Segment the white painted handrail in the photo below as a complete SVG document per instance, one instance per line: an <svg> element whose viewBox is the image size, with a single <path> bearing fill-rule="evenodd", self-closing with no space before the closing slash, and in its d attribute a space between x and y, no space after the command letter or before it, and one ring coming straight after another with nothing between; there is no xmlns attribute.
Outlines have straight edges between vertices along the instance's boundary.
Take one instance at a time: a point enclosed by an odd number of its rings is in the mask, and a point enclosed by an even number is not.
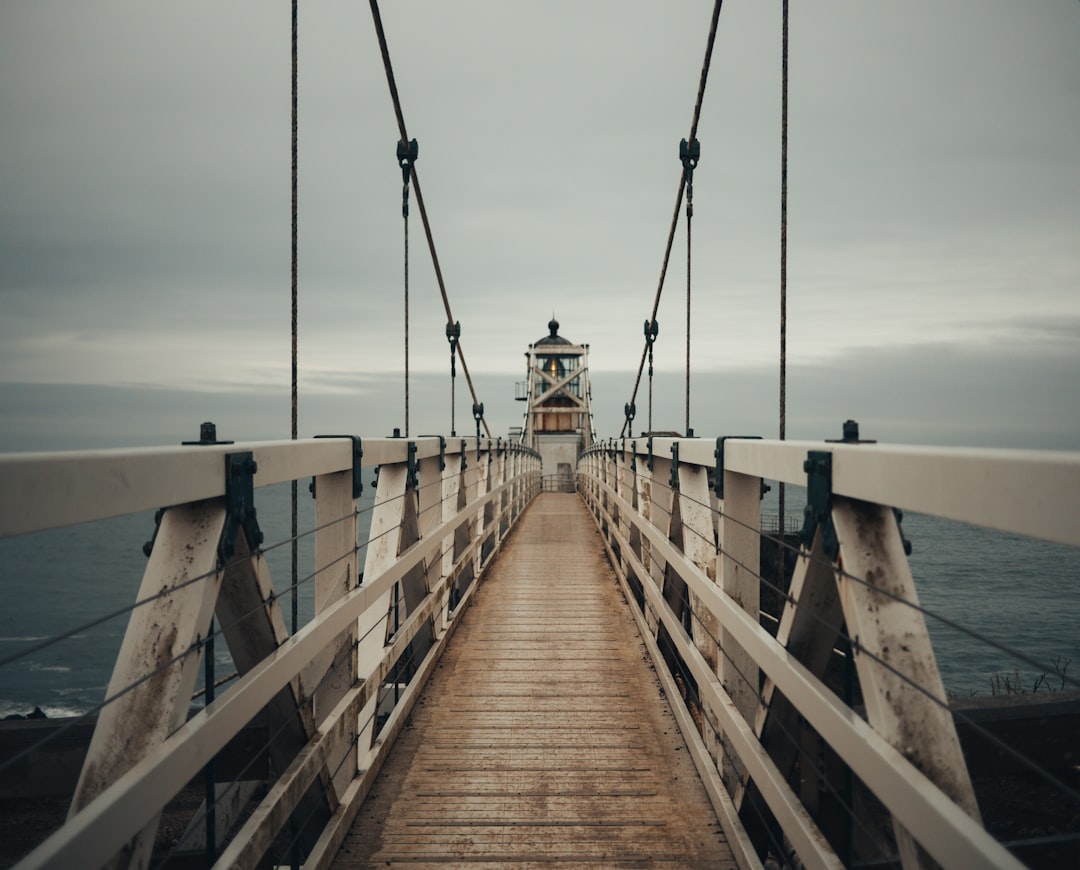
<svg viewBox="0 0 1080 870"><path fill-rule="evenodd" d="M149 855L160 810L234 737L265 709L274 730L292 740L290 753L274 760L281 777L219 858L220 866L257 864L293 811L322 818L306 845L307 867L328 861L448 638L479 577L530 499L540 490L540 458L523 448L489 439L363 439L362 465L379 467L370 545L357 546L358 494L353 485L359 458L352 440L335 438L146 450L0 456L0 535L11 535L167 505L138 598L148 602L133 614L108 694L119 699L102 710L67 823L21 862L19 867L104 866L125 848L137 864ZM226 455L252 453L253 487L314 476L317 515L333 518L316 532L316 615L291 638L285 631L264 558L239 530L234 561L221 564L221 529L227 528ZM214 610L242 675L206 709L188 720L189 698ZM420 638L427 638L397 705L375 741L381 687ZM126 683L158 662L165 664L132 690ZM400 599L398 625L388 621L392 593ZM243 614L231 629L225 614Z"/></svg>
<svg viewBox="0 0 1080 870"><path fill-rule="evenodd" d="M772 720L788 716L784 704L801 716L891 812L902 862L915 867L923 851L943 866L1022 866L983 828L892 510L896 507L1063 543L1080 545L1080 454L916 448L869 444L725 439L723 443L701 439L640 438L599 443L578 462L578 489L593 513L627 595L642 604L640 625L679 657L684 674L693 678L703 715L695 718L703 750L696 754L707 784L721 777L727 793L713 795L718 814L730 825L752 782L803 865L836 866L836 854L788 784L789 765L761 742ZM812 552L804 545L776 638L758 624L760 499L762 479L806 486L810 452L829 454L827 523L837 539L835 555L825 556L819 527ZM815 618L822 624L844 622L857 642L854 659L869 721L848 708L821 680L836 634L814 642ZM757 670L765 677L759 694Z"/></svg>

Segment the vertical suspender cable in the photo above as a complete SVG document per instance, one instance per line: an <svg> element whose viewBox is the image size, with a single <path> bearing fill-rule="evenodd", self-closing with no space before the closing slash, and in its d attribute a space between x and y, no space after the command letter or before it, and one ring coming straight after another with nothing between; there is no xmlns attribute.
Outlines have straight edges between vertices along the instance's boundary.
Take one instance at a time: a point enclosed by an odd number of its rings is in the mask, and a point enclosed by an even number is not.
<svg viewBox="0 0 1080 870"><path fill-rule="evenodd" d="M295 441L298 436L298 248L298 0L292 0L292 42L291 46L292 64L292 97L291 102L292 138L291 273L291 341L292 345L291 366L291 437ZM291 626L294 636L298 629L298 485L295 478L291 483ZM293 868L299 868L301 859L295 846L290 860Z"/></svg>
<svg viewBox="0 0 1080 870"><path fill-rule="evenodd" d="M685 424L684 433L686 437L690 437L692 433L690 426L690 398L691 324L691 227L693 210L692 205L692 186L688 186L686 215L687 219L687 252L686 275L686 367L685 400Z"/></svg>
<svg viewBox="0 0 1080 870"><path fill-rule="evenodd" d="M403 216L404 230L404 339L405 415L404 434L407 438L410 434L409 407L409 263L408 230L409 224L406 210Z"/></svg>
<svg viewBox="0 0 1080 870"><path fill-rule="evenodd" d="M298 437L298 213L298 0L293 0L291 16L292 30L291 57L292 70L291 81L291 257L291 438L295 441ZM298 507L297 480L291 482L291 626L294 635L298 628Z"/></svg>
<svg viewBox="0 0 1080 870"><path fill-rule="evenodd" d="M693 115L689 141L695 140L698 126L717 28L718 19L722 6L722 0L715 0L697 94ZM685 175L680 179L673 217L670 227L658 285L650 319L655 321L667 271L668 263L677 223L678 216L682 203L685 185ZM634 405L650 346L647 340L643 349L629 405ZM626 432L628 421L624 421L620 436Z"/></svg>
<svg viewBox="0 0 1080 870"><path fill-rule="evenodd" d="M781 120L781 201L780 262L780 370L779 393L779 440L786 440L786 359L787 277L787 223L788 117L788 53L789 47L788 24L788 0L782 1L782 91ZM785 508L785 485L780 481L778 493L778 508L779 538L783 541ZM783 546L781 546L778 566L783 580Z"/></svg>
<svg viewBox="0 0 1080 870"><path fill-rule="evenodd" d="M386 75L389 89L402 142L408 141L404 119L389 54L388 47L377 0L369 0L370 7ZM417 173L413 166L411 180L424 230L448 324L454 322L447 295L445 285L428 218ZM477 395L466 360L464 350L459 344L457 351L469 389L475 404L477 401ZM484 419L483 426L489 437L491 433L489 424Z"/></svg>
<svg viewBox="0 0 1080 870"><path fill-rule="evenodd" d="M684 168L684 180L686 193L687 259L686 282L686 338L685 435L691 438L690 415L691 306L691 267L692 261L691 250L693 206L693 174L700 157L700 145L697 138L689 140L683 139L680 144L680 159Z"/></svg>
<svg viewBox="0 0 1080 870"><path fill-rule="evenodd" d="M404 364L405 386L405 418L404 433L407 438L410 434L409 417L409 271L409 208L408 201L410 180L418 153L418 144L416 138L407 142L403 139L397 143L397 159L402 172L402 213L404 228L404 345L405 357Z"/></svg>

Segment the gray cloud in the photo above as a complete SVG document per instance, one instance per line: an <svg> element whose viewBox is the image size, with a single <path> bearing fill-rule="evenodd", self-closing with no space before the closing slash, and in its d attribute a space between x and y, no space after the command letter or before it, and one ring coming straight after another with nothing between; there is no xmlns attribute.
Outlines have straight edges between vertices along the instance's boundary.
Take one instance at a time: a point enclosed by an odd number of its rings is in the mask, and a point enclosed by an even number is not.
<svg viewBox="0 0 1080 870"><path fill-rule="evenodd" d="M916 2L894 7L834 2L792 12L789 322L793 415L820 436L862 408L891 432L917 439L925 428L954 444L960 432L979 441L1054 441L1074 423L1066 402L1040 396L1045 384L1073 394L1080 316L1080 61L1080 19L1074 6ZM217 391L206 403L225 402L236 382L286 389L289 345L289 17L249 1L163 7L104 1L90 8L19 4L0 12L0 373L16 408L37 388L46 404L63 394L86 432L97 431L93 408L171 397L184 412L155 431L164 439L199 413L198 392ZM473 2L386 4L383 11L409 128L422 144L418 167L463 344L479 381L493 386L519 376L520 354L555 310L570 338L591 342L598 387L613 371L599 428L618 428L655 288L678 177L677 142L687 133L711 3L699 0L674 10L648 2L508 4ZM402 240L394 123L369 16L357 4L326 2L301 8L300 230L301 372L312 413L327 393L354 388L374 404L401 365ZM778 309L779 11L765 3L724 7L702 120L703 159L695 177L694 342L697 384L742 397L755 428L773 427ZM436 383L447 362L442 309L414 207L411 272L413 367ZM660 370L680 367L684 243L680 230L661 311ZM258 392L246 419L276 426L266 393ZM728 426L705 401L697 428ZM829 380L857 410L844 411L818 383ZM47 414L41 409L6 426L26 433Z"/></svg>

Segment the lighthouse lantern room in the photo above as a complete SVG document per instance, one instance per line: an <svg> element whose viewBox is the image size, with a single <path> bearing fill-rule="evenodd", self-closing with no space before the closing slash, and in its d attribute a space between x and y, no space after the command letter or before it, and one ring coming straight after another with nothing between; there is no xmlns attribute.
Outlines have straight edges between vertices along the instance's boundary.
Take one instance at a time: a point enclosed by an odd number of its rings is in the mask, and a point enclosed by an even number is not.
<svg viewBox="0 0 1080 870"><path fill-rule="evenodd" d="M549 323L549 334L530 345L527 353L527 376L523 398L527 403L522 442L540 453L543 465L542 473L548 484L560 489L573 489L576 461L581 452L592 444L593 438L588 371L588 344L576 345L558 334L559 323L553 318Z"/></svg>

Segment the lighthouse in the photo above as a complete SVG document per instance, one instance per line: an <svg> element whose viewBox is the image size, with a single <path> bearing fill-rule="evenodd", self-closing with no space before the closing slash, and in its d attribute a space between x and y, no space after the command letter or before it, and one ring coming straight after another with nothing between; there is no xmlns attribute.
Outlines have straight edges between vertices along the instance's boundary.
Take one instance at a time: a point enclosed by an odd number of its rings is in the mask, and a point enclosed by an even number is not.
<svg viewBox="0 0 1080 870"><path fill-rule="evenodd" d="M558 489L573 490L577 457L594 441L590 403L591 399L588 371L588 344L575 344L558 334L560 324L554 318L548 323L549 333L530 345L526 353L527 365L526 381L519 385L517 398L528 403L521 442L536 450L542 458L542 473L546 482Z"/></svg>

